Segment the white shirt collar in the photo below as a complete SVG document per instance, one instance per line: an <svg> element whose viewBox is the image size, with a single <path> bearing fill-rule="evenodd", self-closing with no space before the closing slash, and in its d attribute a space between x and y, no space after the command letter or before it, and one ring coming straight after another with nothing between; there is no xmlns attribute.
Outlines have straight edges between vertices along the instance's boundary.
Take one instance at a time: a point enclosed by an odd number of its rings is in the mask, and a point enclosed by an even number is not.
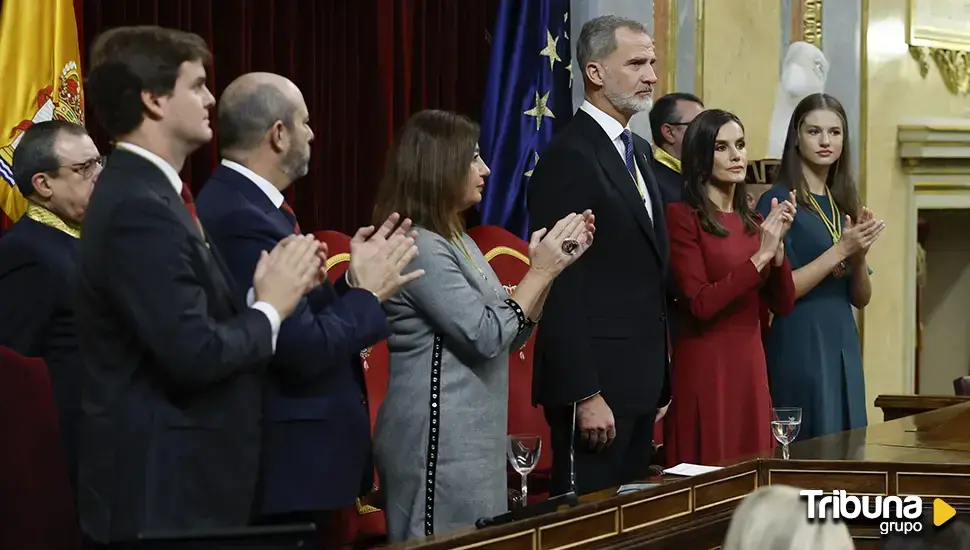
<svg viewBox="0 0 970 550"><path fill-rule="evenodd" d="M172 165L156 154L142 147L126 142L119 142L115 144L117 149L122 149L142 157L150 162L160 169L173 186L177 194L181 195L183 183L179 174Z"/></svg>
<svg viewBox="0 0 970 550"><path fill-rule="evenodd" d="M280 208L284 201L284 198L281 192L267 180L241 164L226 159L222 159L221 164L226 167L236 171L250 180L263 192L276 208Z"/></svg>
<svg viewBox="0 0 970 550"><path fill-rule="evenodd" d="M622 134L625 129L628 129L629 124L625 127L620 124L617 120L597 107L587 100L579 107L592 117L603 129L607 134L611 141L615 141Z"/></svg>

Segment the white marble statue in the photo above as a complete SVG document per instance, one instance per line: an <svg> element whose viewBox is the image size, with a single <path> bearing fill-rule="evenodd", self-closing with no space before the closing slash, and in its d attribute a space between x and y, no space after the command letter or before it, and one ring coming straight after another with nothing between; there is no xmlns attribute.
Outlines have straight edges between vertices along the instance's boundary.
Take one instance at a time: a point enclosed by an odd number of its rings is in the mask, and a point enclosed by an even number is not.
<svg viewBox="0 0 970 550"><path fill-rule="evenodd" d="M767 152L767 158L779 159L782 157L787 131L793 111L800 101L811 94L824 92L826 79L829 69L829 63L822 52L814 45L799 41L791 44L787 51L781 73L781 78L776 96L771 122Z"/></svg>

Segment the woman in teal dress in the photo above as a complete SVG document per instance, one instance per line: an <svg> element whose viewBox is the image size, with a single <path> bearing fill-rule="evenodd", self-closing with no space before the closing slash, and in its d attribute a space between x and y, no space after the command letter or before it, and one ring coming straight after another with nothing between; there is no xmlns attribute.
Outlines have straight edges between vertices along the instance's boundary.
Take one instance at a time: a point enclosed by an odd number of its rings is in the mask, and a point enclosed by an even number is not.
<svg viewBox="0 0 970 550"><path fill-rule="evenodd" d="M870 272L866 262L867 252L885 227L885 222L874 218L870 210L861 205L849 166L851 159L844 107L833 97L826 94L813 94L801 101L796 108L790 122L777 184L760 197L757 209L763 216L769 214L772 197L782 202L794 189L799 206L794 222L785 239L785 250L792 268L796 297L795 309L788 316L774 318L770 328L765 352L773 406L802 407L802 424L798 439L807 439L866 425L866 395L859 334L851 307L864 308L871 298Z"/></svg>

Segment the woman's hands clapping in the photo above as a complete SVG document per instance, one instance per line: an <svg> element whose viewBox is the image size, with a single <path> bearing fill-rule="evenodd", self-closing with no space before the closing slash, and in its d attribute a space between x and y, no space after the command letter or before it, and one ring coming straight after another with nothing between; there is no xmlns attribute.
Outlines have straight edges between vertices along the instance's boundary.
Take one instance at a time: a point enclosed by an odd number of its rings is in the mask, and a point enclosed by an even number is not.
<svg viewBox="0 0 970 550"><path fill-rule="evenodd" d="M776 266L780 266L784 260L784 238L793 223L797 210L795 194L793 190L789 195L789 199L780 203L776 198L771 200L771 211L760 227L760 240L759 255L772 258L772 263Z"/></svg>
<svg viewBox="0 0 970 550"><path fill-rule="evenodd" d="M541 229L533 233L530 240L529 251L531 269L541 273L551 278L555 277L584 254L592 244L595 231L595 218L590 209L580 214L572 213L558 221L551 230Z"/></svg>
<svg viewBox="0 0 970 550"><path fill-rule="evenodd" d="M843 253L847 258L856 255L865 256L871 246L878 238L886 226L885 221L875 219L872 211L863 206L858 216L857 222L853 223L850 217L846 215L841 237L837 245L841 247Z"/></svg>

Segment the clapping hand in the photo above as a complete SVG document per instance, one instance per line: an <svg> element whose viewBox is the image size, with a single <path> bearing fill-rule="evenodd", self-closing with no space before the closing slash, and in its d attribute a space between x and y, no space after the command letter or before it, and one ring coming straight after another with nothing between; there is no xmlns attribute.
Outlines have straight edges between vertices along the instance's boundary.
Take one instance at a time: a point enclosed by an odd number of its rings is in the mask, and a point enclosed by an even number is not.
<svg viewBox="0 0 970 550"><path fill-rule="evenodd" d="M558 221L551 230L541 229L532 234L529 247L530 261L533 269L544 273L553 278L583 255L592 244L595 231L595 219L590 209L580 214L572 213Z"/></svg>
<svg viewBox="0 0 970 550"><path fill-rule="evenodd" d="M320 261L320 267L318 271L316 279L311 288L311 289L316 288L324 284L328 280L327 263L329 251L328 246L325 242L319 242L319 249L317 254Z"/></svg>
<svg viewBox="0 0 970 550"><path fill-rule="evenodd" d="M780 203L776 197L771 200L771 210L761 226L761 245L760 250L765 253L771 253L774 266L780 266L784 260L784 237L791 226L797 211L795 192L791 191L788 199Z"/></svg>
<svg viewBox="0 0 970 550"><path fill-rule="evenodd" d="M855 223L854 224L849 216L845 217L843 232L838 244L846 256L860 255L864 257L868 252L871 246L878 238L886 225L884 221L875 219L871 210L866 207L862 207Z"/></svg>
<svg viewBox="0 0 970 550"><path fill-rule="evenodd" d="M399 214L393 212L376 232L373 226L363 227L358 230L351 241L350 265L347 279L353 286L369 290L383 301L395 294L403 285L424 275L424 270L416 270L402 276L402 272L418 253L414 240L417 236L416 231L409 231L411 227L411 219L406 219L398 226Z"/></svg>
<svg viewBox="0 0 970 550"><path fill-rule="evenodd" d="M264 301L272 305L283 318L288 317L304 294L315 285L320 273L320 243L311 235L292 235L279 242L270 253L263 251L256 266L253 279L254 296L257 301Z"/></svg>

